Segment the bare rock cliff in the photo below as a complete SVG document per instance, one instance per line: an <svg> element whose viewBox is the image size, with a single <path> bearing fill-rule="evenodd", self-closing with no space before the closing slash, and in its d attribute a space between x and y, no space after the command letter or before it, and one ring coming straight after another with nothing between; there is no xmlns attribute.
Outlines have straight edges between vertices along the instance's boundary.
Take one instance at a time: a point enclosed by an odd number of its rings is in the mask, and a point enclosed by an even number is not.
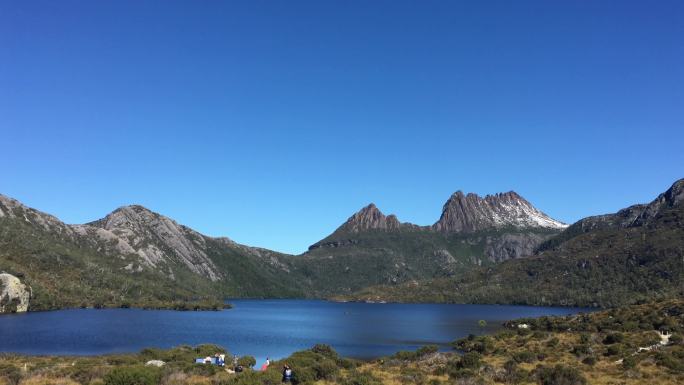
<svg viewBox="0 0 684 385"><path fill-rule="evenodd" d="M9 313L26 312L28 309L29 303L31 296L31 289L20 281L16 276L5 273L0 273L0 313Z"/></svg>

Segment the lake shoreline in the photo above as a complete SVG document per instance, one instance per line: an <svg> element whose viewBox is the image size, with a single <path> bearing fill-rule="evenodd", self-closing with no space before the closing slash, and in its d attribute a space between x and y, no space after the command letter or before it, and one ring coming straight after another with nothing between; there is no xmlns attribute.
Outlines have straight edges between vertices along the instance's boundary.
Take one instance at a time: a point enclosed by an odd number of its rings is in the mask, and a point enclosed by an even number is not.
<svg viewBox="0 0 684 385"><path fill-rule="evenodd" d="M271 360L271 364L261 371L265 357L256 357L251 351L236 355L243 371L236 374L231 352L223 347L232 345L179 345L166 349L146 347L132 353L92 355L88 356L64 355L0 354L0 384L3 376L10 383L33 384L56 383L68 385L140 383L149 385L191 383L201 385L258 385L279 383L284 365L292 368L297 383L354 384L369 384L376 385L404 383L447 385L462 380L485 384L506 383L566 383L570 384L607 383L641 384L645 381L665 385L681 384L684 379L684 366L680 363L684 354L684 300L676 299L582 314L574 313L563 316L542 316L509 320L494 332L467 336L450 341L451 351L440 351L438 345L399 350L367 359L355 359L340 353L333 346L317 343ZM226 355L226 367L196 362L218 354Z"/></svg>

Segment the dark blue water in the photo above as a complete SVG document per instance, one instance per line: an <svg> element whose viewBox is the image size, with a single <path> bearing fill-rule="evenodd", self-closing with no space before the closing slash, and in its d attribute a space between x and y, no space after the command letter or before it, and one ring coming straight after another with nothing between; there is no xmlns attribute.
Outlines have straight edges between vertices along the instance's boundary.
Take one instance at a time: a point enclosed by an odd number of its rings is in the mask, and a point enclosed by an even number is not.
<svg viewBox="0 0 684 385"><path fill-rule="evenodd" d="M302 300L231 300L234 309L217 312L187 312L123 309L109 309L105 310L81 309L0 316L0 351L30 354L91 355L109 353L136 352L146 347L166 348L182 344L216 343L225 347L235 354L256 356L260 364L267 355L275 359L285 357L295 351L309 348L317 343L331 344L343 357L372 358L391 354L399 350L414 349L427 344L435 344L445 347L455 339L472 334L491 332L499 328L503 321L516 318L577 313L586 309L514 306L426 304L384 304L342 303ZM480 319L486 320L488 325L483 331L477 324Z"/></svg>

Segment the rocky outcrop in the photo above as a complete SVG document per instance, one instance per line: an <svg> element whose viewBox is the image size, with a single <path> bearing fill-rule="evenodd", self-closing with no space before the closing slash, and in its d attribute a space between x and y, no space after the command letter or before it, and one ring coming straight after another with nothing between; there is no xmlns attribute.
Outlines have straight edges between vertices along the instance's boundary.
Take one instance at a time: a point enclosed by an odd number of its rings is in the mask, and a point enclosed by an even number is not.
<svg viewBox="0 0 684 385"><path fill-rule="evenodd" d="M402 225L394 214L386 216L377 208L375 204L372 203L363 208L348 219L339 229L342 230L353 233L368 230L397 230L402 227Z"/></svg>
<svg viewBox="0 0 684 385"><path fill-rule="evenodd" d="M193 272L215 281L221 279L221 273L207 254L207 240L203 235L177 223L169 218L153 212L142 206L133 205L119 208L102 219L91 223L86 226L103 230L95 233L98 237L105 237L112 236L117 238L114 244L123 251L133 251L140 256L143 262L150 267L157 267L162 264L169 263L180 263ZM90 231L86 227L83 231Z"/></svg>
<svg viewBox="0 0 684 385"><path fill-rule="evenodd" d="M21 283L20 279L13 275L6 273L0 273L0 313L9 313L26 312L28 309L31 296L31 289L25 284Z"/></svg>
<svg viewBox="0 0 684 385"><path fill-rule="evenodd" d="M510 259L526 257L533 255L536 249L541 243L550 238L553 234L525 233L507 233L497 236L491 237L487 237L484 252L486 257L493 262L501 262Z"/></svg>
<svg viewBox="0 0 684 385"><path fill-rule="evenodd" d="M470 233L487 230L493 230L507 228L526 229L530 228L563 229L568 226L563 223L555 220L536 208L515 192L500 193L493 195L488 195L483 198L476 194L470 193L466 195L462 191L457 191L445 203L440 219L432 226L434 230L447 233Z"/></svg>
<svg viewBox="0 0 684 385"><path fill-rule="evenodd" d="M15 199L0 194L0 219L18 219L26 224L38 227L43 230L49 231L57 236L73 238L75 235L72 228L55 217L24 205Z"/></svg>

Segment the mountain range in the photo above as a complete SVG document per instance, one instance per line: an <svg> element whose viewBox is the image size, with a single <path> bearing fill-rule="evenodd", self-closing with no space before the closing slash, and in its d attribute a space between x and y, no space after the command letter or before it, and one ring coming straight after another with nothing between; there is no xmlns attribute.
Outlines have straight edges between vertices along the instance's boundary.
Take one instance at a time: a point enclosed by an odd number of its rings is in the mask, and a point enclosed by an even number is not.
<svg viewBox="0 0 684 385"><path fill-rule="evenodd" d="M648 204L637 204L611 214L588 217L576 222L557 235L543 242L530 257L506 261L497 265L475 268L457 277L416 281L400 285L384 285L366 288L345 298L355 300L378 301L420 301L582 306L610 307L658 299L684 296L684 178L676 182L665 192Z"/></svg>
<svg viewBox="0 0 684 385"><path fill-rule="evenodd" d="M29 311L81 306L150 306L177 301L218 300L229 297L303 297L372 300L527 303L540 304L590 304L607 305L632 301L614 299L616 288L630 294L641 273L648 275L648 284L634 287L646 290L646 296L667 296L678 291L684 235L682 221L682 179L650 204L632 206L615 214L585 218L570 226L551 218L513 191L483 197L458 191L448 198L436 223L426 226L402 222L394 215L385 215L373 203L359 210L330 235L299 256L238 244L226 237L208 237L140 205L122 206L98 221L74 226L0 194L0 271L19 278L31 290ZM587 270L612 282L606 290L586 277ZM11 300L0 288L0 306ZM618 269L623 265L636 263L637 269Z"/></svg>

